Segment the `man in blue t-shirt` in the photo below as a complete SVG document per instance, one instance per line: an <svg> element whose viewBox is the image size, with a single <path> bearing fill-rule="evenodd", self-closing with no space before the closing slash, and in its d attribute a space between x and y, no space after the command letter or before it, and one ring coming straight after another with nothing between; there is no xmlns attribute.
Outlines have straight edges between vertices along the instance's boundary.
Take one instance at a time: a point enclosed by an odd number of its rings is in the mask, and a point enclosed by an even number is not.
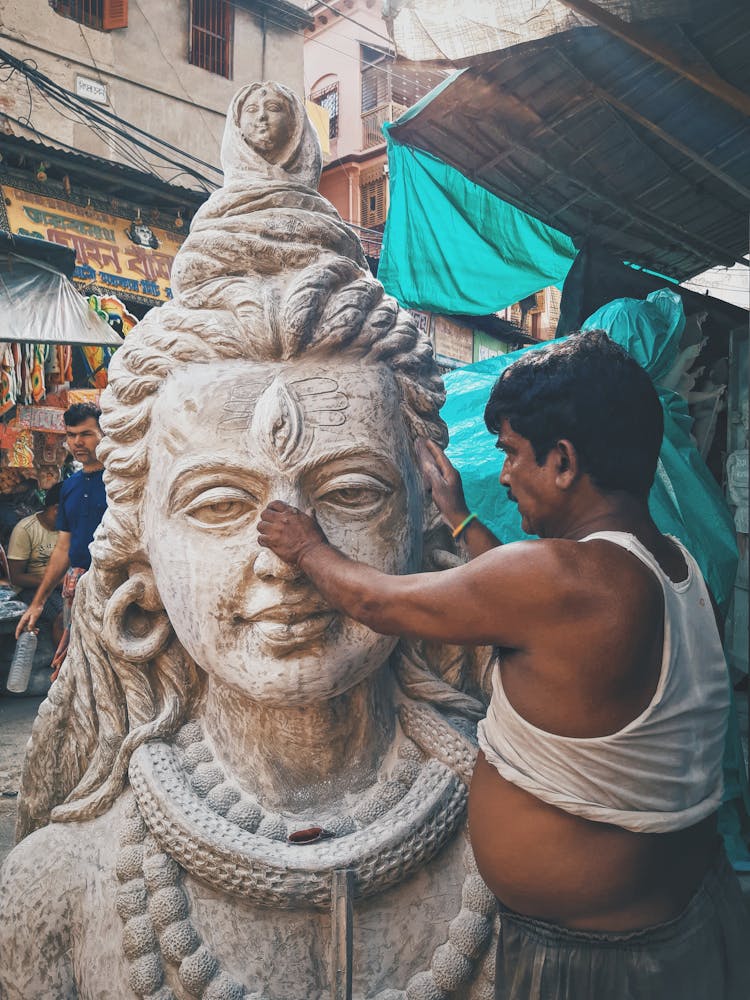
<svg viewBox="0 0 750 1000"><path fill-rule="evenodd" d="M89 546L107 506L102 463L97 460L96 449L103 436L99 424L100 410L90 402L71 405L64 413L67 444L75 460L83 467L62 484L57 519L58 539L41 582L29 607L17 625L16 638L24 631L33 629L41 614L48 596L64 576L63 591L66 632L57 651L54 663L59 666L67 648L69 617L77 581L89 567L91 562Z"/></svg>

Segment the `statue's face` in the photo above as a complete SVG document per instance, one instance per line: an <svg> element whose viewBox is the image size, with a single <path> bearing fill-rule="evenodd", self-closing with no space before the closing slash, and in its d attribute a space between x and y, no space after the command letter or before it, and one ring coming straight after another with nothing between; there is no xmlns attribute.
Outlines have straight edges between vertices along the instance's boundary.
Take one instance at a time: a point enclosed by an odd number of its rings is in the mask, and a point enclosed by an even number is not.
<svg viewBox="0 0 750 1000"><path fill-rule="evenodd" d="M261 153L265 155L272 153L283 146L292 129L292 124L290 109L287 100L268 88L255 88L247 97L242 107L240 115L240 129L245 141Z"/></svg>
<svg viewBox="0 0 750 1000"><path fill-rule="evenodd" d="M169 378L155 403L150 441L150 470L144 503L146 544L159 593L177 635L189 654L206 672L257 701L276 706L298 705L337 696L377 669L394 649L395 638L382 636L330 609L307 579L257 543L257 516L273 498L315 513L330 542L347 555L392 574L415 571L421 560L422 510L421 492L392 374L383 365L294 362L259 365L234 361L190 367Z"/></svg>

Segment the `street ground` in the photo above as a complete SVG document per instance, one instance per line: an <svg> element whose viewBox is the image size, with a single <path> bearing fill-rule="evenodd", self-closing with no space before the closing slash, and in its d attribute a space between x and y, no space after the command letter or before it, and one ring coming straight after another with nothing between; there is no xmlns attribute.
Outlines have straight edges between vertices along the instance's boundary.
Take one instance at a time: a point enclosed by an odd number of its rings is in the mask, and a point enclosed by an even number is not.
<svg viewBox="0 0 750 1000"><path fill-rule="evenodd" d="M13 846L17 798L26 746L38 708L43 699L39 697L13 697L0 695L0 865ZM748 748L748 692L737 694L737 705L744 752L747 762ZM750 908L750 875L744 875L741 880L744 892Z"/></svg>
<svg viewBox="0 0 750 1000"><path fill-rule="evenodd" d="M17 798L26 746L38 708L43 699L39 697L14 697L6 695L0 697L0 863L13 847Z"/></svg>

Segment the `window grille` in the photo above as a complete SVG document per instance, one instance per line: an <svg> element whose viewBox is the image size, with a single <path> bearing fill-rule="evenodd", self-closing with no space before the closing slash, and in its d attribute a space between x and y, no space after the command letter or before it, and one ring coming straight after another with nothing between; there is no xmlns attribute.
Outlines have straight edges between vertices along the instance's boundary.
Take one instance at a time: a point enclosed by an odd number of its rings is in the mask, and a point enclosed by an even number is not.
<svg viewBox="0 0 750 1000"><path fill-rule="evenodd" d="M363 126L362 148L366 149L384 142L382 131L383 124L394 120L436 86L445 79L445 73L401 66L394 68L394 57L387 52L365 45L360 45L361 97L361 114Z"/></svg>
<svg viewBox="0 0 750 1000"><path fill-rule="evenodd" d="M326 109L329 114L329 138L333 139L338 137L339 109L339 91L338 82L310 94L310 100L314 103Z"/></svg>
<svg viewBox="0 0 750 1000"><path fill-rule="evenodd" d="M375 175L370 172L363 174L360 183L360 225L365 228L370 228L381 225L386 221L386 179L381 166Z"/></svg>
<svg viewBox="0 0 750 1000"><path fill-rule="evenodd" d="M107 31L127 27L128 21L128 0L53 0L52 7L60 15L74 20L81 24L94 28Z"/></svg>
<svg viewBox="0 0 750 1000"><path fill-rule="evenodd" d="M190 39L189 62L208 71L227 78L232 77L233 23L233 4L228 0L190 0Z"/></svg>

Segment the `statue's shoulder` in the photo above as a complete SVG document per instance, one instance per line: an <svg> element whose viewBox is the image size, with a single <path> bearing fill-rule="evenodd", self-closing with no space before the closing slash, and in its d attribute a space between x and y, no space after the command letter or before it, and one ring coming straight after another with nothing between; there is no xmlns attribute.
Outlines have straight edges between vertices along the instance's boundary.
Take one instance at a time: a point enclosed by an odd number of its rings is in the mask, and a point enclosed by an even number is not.
<svg viewBox="0 0 750 1000"><path fill-rule="evenodd" d="M89 921L87 911L92 900L102 902L115 891L114 868L117 844L113 832L113 819L111 810L106 815L81 823L52 823L28 835L11 851L0 870L0 948L0 996L5 1000L25 1000L30 997L61 998L75 996L73 944Z"/></svg>

